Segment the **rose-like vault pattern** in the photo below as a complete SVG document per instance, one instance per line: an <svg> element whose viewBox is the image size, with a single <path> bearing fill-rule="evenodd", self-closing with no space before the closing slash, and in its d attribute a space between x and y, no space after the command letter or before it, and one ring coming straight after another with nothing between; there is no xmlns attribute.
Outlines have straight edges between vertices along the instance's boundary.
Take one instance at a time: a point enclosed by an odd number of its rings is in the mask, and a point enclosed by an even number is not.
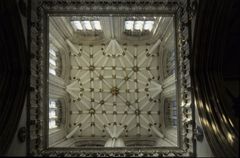
<svg viewBox="0 0 240 158"><path fill-rule="evenodd" d="M88 136L106 136L116 140L121 137L136 136L151 136L164 137L160 131L160 126L159 118L160 114L159 107L159 95L162 90L161 86L159 83L159 67L158 63L159 58L158 47L161 41L159 40L153 45L147 44L146 46L128 45L124 44L120 46L116 40L111 40L107 46L103 45L95 46L91 45L87 46L76 45L67 40L69 46L71 51L71 83L66 87L66 91L72 96L72 108L70 112L71 118L70 131L66 137L69 138L74 135L81 137Z"/></svg>

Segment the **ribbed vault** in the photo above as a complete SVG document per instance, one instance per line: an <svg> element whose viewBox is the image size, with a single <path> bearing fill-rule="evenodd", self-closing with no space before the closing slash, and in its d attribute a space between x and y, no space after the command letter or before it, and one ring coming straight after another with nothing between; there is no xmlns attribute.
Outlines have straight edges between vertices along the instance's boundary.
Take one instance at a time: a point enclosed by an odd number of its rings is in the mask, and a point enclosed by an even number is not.
<svg viewBox="0 0 240 158"><path fill-rule="evenodd" d="M156 41L154 45L138 46L137 45L131 46L121 45L114 39L105 45L97 45L83 46L73 44L70 40L66 40L71 50L72 78L71 83L66 87L66 91L72 96L72 107L70 112L72 121L71 129L66 138L69 138L74 135L82 137L87 136L106 136L112 138L114 141L109 143L113 146L114 142L121 142L120 137L137 136L150 136L154 135L163 138L163 134L159 130L160 127L159 118L160 113L159 108L159 95L162 91L162 87L159 83L159 77L158 73L159 67L157 60L158 60L158 47L161 42L160 40Z"/></svg>

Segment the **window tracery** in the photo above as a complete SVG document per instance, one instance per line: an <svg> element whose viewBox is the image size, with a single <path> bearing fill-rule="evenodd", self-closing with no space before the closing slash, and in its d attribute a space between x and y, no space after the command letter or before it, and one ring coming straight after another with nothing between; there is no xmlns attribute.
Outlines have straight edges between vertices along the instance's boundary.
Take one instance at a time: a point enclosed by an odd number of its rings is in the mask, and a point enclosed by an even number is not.
<svg viewBox="0 0 240 158"><path fill-rule="evenodd" d="M57 99L49 99L49 127L50 131L52 129L59 128L61 126L62 120L62 107L61 102Z"/></svg>
<svg viewBox="0 0 240 158"><path fill-rule="evenodd" d="M61 56L59 52L56 48L53 47L49 49L49 74L56 76L61 77L62 66L61 61Z"/></svg>

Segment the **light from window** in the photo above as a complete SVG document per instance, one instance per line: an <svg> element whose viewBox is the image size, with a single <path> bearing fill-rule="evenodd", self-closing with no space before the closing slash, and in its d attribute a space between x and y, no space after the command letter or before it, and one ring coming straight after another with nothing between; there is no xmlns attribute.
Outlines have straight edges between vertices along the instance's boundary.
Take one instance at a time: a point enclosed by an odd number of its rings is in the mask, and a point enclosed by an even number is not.
<svg viewBox="0 0 240 158"><path fill-rule="evenodd" d="M92 31L97 30L102 30L101 25L99 20L95 20L91 21L87 20L82 21L78 20L74 20L76 21L71 21L71 24L75 31L83 31L87 30L91 31L92 29Z"/></svg>
<svg viewBox="0 0 240 158"><path fill-rule="evenodd" d="M141 30L148 31L152 31L154 23L154 21L149 19L144 20L126 20L125 23L125 30L130 31L143 31ZM147 17L143 18L145 19Z"/></svg>
<svg viewBox="0 0 240 158"><path fill-rule="evenodd" d="M50 43L49 54L49 73L55 76L58 75L60 75L60 67L61 65L60 56L56 54L59 53L55 51L59 51L51 44Z"/></svg>
<svg viewBox="0 0 240 158"><path fill-rule="evenodd" d="M100 21L94 21L92 22L95 29L97 30L101 30L101 28Z"/></svg>
<svg viewBox="0 0 240 158"><path fill-rule="evenodd" d="M125 29L128 30L133 30L134 22L135 21L125 21Z"/></svg>
<svg viewBox="0 0 240 158"><path fill-rule="evenodd" d="M56 75L56 71L54 69L50 68L49 69L49 73L53 74L51 75Z"/></svg>
<svg viewBox="0 0 240 158"><path fill-rule="evenodd" d="M56 122L56 120L52 119L54 120L50 120L49 123L49 129L52 129L57 127Z"/></svg>
<svg viewBox="0 0 240 158"><path fill-rule="evenodd" d="M56 111L52 109L50 109L49 112L49 118L56 118L57 116L56 115Z"/></svg>
<svg viewBox="0 0 240 158"><path fill-rule="evenodd" d="M74 29L75 30L83 30L83 28L80 21L71 21L72 26Z"/></svg>
<svg viewBox="0 0 240 158"><path fill-rule="evenodd" d="M59 117L59 102L55 101L57 100L50 99L49 102L49 129L55 128L59 126L60 125L56 123L58 122L60 118Z"/></svg>
<svg viewBox="0 0 240 158"><path fill-rule="evenodd" d="M56 54L54 50L52 49L49 50L49 51L52 56L56 57Z"/></svg>
<svg viewBox="0 0 240 158"><path fill-rule="evenodd" d="M56 102L54 101L50 101L50 103L49 107L52 108L56 108Z"/></svg>
<svg viewBox="0 0 240 158"><path fill-rule="evenodd" d="M50 64L53 64L51 65L56 66L56 61L50 58L49 60Z"/></svg>
<svg viewBox="0 0 240 158"><path fill-rule="evenodd" d="M92 30L92 25L91 27L90 21L83 21L83 24L87 30Z"/></svg>
<svg viewBox="0 0 240 158"><path fill-rule="evenodd" d="M145 21L144 28L144 30L148 30L151 31L153 27L154 21Z"/></svg>
<svg viewBox="0 0 240 158"><path fill-rule="evenodd" d="M134 28L136 30L140 30L140 32L143 28L144 21L135 21Z"/></svg>

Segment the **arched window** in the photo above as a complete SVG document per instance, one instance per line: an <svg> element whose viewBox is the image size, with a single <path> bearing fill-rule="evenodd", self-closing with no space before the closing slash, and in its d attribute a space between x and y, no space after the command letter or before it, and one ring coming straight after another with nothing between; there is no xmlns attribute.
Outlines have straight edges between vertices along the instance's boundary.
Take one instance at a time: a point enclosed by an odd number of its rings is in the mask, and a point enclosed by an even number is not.
<svg viewBox="0 0 240 158"><path fill-rule="evenodd" d="M51 99L49 101L49 129L54 129L60 127L62 120L62 106L60 101L59 100Z"/></svg>
<svg viewBox="0 0 240 158"><path fill-rule="evenodd" d="M60 77L61 75L61 66L62 66L61 62L61 58L60 54L59 54L57 49L55 47L51 46L49 50L49 73L55 76L56 76Z"/></svg>
<svg viewBox="0 0 240 158"><path fill-rule="evenodd" d="M177 127L177 110L176 101L174 100L170 100L166 99L165 102L165 123L167 127L175 127L173 128Z"/></svg>
<svg viewBox="0 0 240 158"><path fill-rule="evenodd" d="M165 75L165 79L166 78L174 74L175 72L175 52L173 51L168 50L170 51L167 53L166 70Z"/></svg>

